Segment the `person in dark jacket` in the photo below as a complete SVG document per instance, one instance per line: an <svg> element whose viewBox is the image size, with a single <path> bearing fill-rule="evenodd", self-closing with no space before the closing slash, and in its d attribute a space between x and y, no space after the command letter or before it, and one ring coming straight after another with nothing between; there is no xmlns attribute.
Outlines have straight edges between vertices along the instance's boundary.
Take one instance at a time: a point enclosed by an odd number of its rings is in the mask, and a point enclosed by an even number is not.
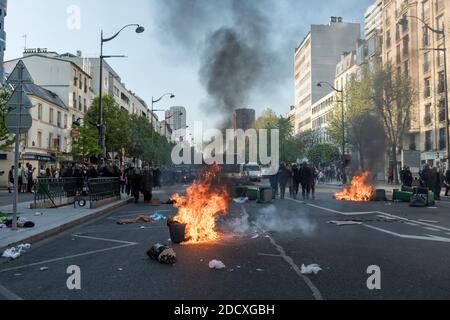
<svg viewBox="0 0 450 320"><path fill-rule="evenodd" d="M280 166L278 173L278 181L280 189L280 199L284 200L285 199L285 195L287 184L289 180L291 173L288 169L284 163L283 162Z"/></svg>
<svg viewBox="0 0 450 320"><path fill-rule="evenodd" d="M294 164L292 168L293 184L293 196L295 200L298 196L299 186L301 182L300 181L300 172L298 167L297 164Z"/></svg>
<svg viewBox="0 0 450 320"><path fill-rule="evenodd" d="M153 170L152 170L148 167L147 166L144 170L142 178L142 192L144 196L144 202L150 202L152 199L153 178Z"/></svg>
<svg viewBox="0 0 450 320"><path fill-rule="evenodd" d="M271 175L269 179L270 180L270 184L272 189L272 198L275 199L278 194L278 174L274 173L276 174Z"/></svg>
<svg viewBox="0 0 450 320"><path fill-rule="evenodd" d="M409 167L405 167L404 171L403 169L402 179L403 185L408 187L412 187L413 180L413 176L411 171Z"/></svg>
<svg viewBox="0 0 450 320"><path fill-rule="evenodd" d="M314 184L314 169L309 166L306 162L304 162L300 170L300 177L302 188L302 192L303 200L309 200L312 188Z"/></svg>
<svg viewBox="0 0 450 320"><path fill-rule="evenodd" d="M449 196L450 186L450 169L448 169L445 174L445 183L446 187L445 196Z"/></svg>
<svg viewBox="0 0 450 320"><path fill-rule="evenodd" d="M15 168L13 165L9 171L8 176L8 184L9 182L8 191L10 193L12 193L11 188L14 188L14 168Z"/></svg>
<svg viewBox="0 0 450 320"><path fill-rule="evenodd" d="M134 168L130 171L132 172L131 177L131 193L134 197L135 201L135 203L138 203L139 201L140 194L142 187L142 181L141 170L137 168Z"/></svg>
<svg viewBox="0 0 450 320"><path fill-rule="evenodd" d="M441 197L440 197L442 189L442 176L439 170L435 167L433 169L434 182L434 186L433 191L435 195L435 199L437 200L441 200Z"/></svg>

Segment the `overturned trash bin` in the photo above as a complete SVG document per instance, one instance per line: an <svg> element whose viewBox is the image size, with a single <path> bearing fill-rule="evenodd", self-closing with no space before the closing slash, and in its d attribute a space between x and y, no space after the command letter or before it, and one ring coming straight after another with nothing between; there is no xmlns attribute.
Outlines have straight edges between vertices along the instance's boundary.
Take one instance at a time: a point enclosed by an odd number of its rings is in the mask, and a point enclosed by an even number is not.
<svg viewBox="0 0 450 320"><path fill-rule="evenodd" d="M151 249L147 251L147 255L152 259L157 261L163 264L175 264L176 262L176 255L175 251L171 248L167 246L158 243L154 245Z"/></svg>
<svg viewBox="0 0 450 320"><path fill-rule="evenodd" d="M167 224L169 228L170 237L172 242L176 244L179 244L187 240L186 237L185 233L186 229L186 224L182 224L174 220L174 217L168 219Z"/></svg>

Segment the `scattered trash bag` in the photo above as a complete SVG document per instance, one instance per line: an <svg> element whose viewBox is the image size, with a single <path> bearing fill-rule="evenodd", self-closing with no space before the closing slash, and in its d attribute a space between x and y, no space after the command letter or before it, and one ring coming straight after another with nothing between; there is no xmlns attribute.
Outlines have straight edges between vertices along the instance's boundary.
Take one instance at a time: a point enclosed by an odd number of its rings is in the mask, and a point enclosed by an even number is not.
<svg viewBox="0 0 450 320"><path fill-rule="evenodd" d="M234 199L234 202L238 204L246 204L244 203L248 202L249 198L247 197L243 198L245 197L242 197Z"/></svg>
<svg viewBox="0 0 450 320"><path fill-rule="evenodd" d="M212 269L222 269L226 268L225 264L222 261L218 260L213 260L209 262L209 268Z"/></svg>
<svg viewBox="0 0 450 320"><path fill-rule="evenodd" d="M151 215L150 214L150 218L154 220L155 221L166 220L166 217L163 215L159 213L155 213Z"/></svg>
<svg viewBox="0 0 450 320"><path fill-rule="evenodd" d="M31 244L21 244L16 247L12 247L8 249L7 249L3 252L2 257L14 259L16 259L18 258L28 250L31 248Z"/></svg>
<svg viewBox="0 0 450 320"><path fill-rule="evenodd" d="M130 224L147 223L155 221L152 218L144 216L140 216L133 218L129 219L125 219L119 220L116 222L118 225L125 225Z"/></svg>
<svg viewBox="0 0 450 320"><path fill-rule="evenodd" d="M317 274L322 270L319 265L315 264L313 264L306 266L303 264L302 263L301 269L301 273L304 274L313 274L311 273Z"/></svg>
<svg viewBox="0 0 450 320"><path fill-rule="evenodd" d="M35 223L31 221L28 221L23 224L23 228L33 228L35 225Z"/></svg>
<svg viewBox="0 0 450 320"><path fill-rule="evenodd" d="M182 224L174 220L173 216L172 218L168 219L167 224L169 228L170 237L172 242L176 244L179 244L187 240L186 237L185 232L186 228L186 224Z"/></svg>
<svg viewBox="0 0 450 320"><path fill-rule="evenodd" d="M152 259L157 261L163 264L175 264L176 262L176 255L175 251L171 248L165 245L160 244L158 243L153 246L148 252L147 250L147 255Z"/></svg>

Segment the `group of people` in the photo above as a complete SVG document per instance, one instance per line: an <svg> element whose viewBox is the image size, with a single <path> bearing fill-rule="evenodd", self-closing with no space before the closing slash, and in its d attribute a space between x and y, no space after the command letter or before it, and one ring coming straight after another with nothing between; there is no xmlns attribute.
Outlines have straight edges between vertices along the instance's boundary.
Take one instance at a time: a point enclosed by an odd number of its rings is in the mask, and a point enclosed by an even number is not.
<svg viewBox="0 0 450 320"><path fill-rule="evenodd" d="M18 165L18 181L17 185L18 189L18 192L23 193L32 193L34 185L34 180L33 176L36 169L31 164L27 163L23 167L21 162ZM12 166L8 174L8 192L12 194L12 189L14 188L15 182L15 176L14 172L15 170L15 166Z"/></svg>
<svg viewBox="0 0 450 320"><path fill-rule="evenodd" d="M152 198L152 192L153 188L161 188L161 171L159 167L151 168L150 166L146 166L142 169L135 167L131 166L124 171L121 177L121 183L122 193L125 187L125 191L129 196L130 194L135 198L135 203L139 202L140 195L142 192L144 199L145 203L151 202Z"/></svg>
<svg viewBox="0 0 450 320"><path fill-rule="evenodd" d="M446 170L445 175L442 170L439 170L435 167L432 168L428 163L419 173L419 178L414 178L412 173L409 167L404 167L400 172L400 177L401 181L404 186L413 187L422 187L427 188L434 193L436 199L439 200L441 199L442 188L445 187L445 196L449 196L450 188L450 169Z"/></svg>
<svg viewBox="0 0 450 320"><path fill-rule="evenodd" d="M300 165L297 164L287 165L283 163L280 166L277 174L271 176L270 182L273 192L274 200L279 195L281 200L285 199L286 190L289 186L289 193L292 199L297 199L300 187L301 187L303 200L315 199L315 186L318 175L318 172L315 167L310 165L306 161Z"/></svg>

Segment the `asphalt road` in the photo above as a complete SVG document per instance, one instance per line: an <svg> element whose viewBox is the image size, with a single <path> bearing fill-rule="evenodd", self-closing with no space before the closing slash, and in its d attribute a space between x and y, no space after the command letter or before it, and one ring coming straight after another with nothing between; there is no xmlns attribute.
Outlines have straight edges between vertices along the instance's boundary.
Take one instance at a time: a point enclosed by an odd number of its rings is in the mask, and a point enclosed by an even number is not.
<svg viewBox="0 0 450 320"><path fill-rule="evenodd" d="M321 299L450 299L450 274L448 270L450 263L450 203L439 203L437 208L416 209L400 203L347 203L331 199L337 188L321 187L316 200L307 203L291 200L279 200L267 205L250 202L244 205L232 204L229 215L218 222L223 239L213 244L173 246L178 260L174 266L165 266L149 259L145 253L156 242L168 243L169 235L165 222L123 226L115 224L117 219L156 212L171 215L176 211L168 205L157 207L141 204L131 204L103 218L85 224L34 245L30 251L15 261L0 259L0 299L152 299L198 300L221 299L289 300ZM81 290L68 290L66 270L71 264L81 267ZM367 267L377 265L381 272L381 290L368 290L367 285ZM301 264L308 265L316 263L323 269L318 275L301 275ZM207 263L213 259L221 260L227 267L222 270L210 270ZM338 226L327 222L332 221L357 220L361 225ZM176 189L157 193L163 200ZM44 272L40 267L48 267Z"/></svg>

